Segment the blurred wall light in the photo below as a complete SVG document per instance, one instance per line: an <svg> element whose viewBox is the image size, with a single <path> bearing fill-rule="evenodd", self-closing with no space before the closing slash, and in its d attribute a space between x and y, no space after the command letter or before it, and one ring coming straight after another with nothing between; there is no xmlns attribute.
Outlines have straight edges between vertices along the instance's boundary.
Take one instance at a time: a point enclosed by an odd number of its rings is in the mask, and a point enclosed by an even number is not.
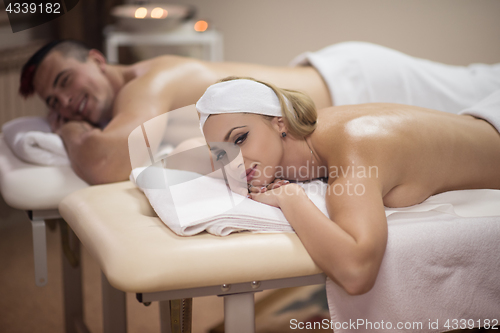
<svg viewBox="0 0 500 333"><path fill-rule="evenodd" d="M141 8L137 8L135 12L135 18L142 19L146 17L147 15L147 9L144 7L139 7Z"/></svg>
<svg viewBox="0 0 500 333"><path fill-rule="evenodd" d="M206 21L200 20L194 24L194 30L198 32L203 32L207 30L208 28L208 23Z"/></svg>
<svg viewBox="0 0 500 333"><path fill-rule="evenodd" d="M164 18L168 15L168 11L163 9L164 8L157 7L153 9L151 13L151 18L160 19Z"/></svg>

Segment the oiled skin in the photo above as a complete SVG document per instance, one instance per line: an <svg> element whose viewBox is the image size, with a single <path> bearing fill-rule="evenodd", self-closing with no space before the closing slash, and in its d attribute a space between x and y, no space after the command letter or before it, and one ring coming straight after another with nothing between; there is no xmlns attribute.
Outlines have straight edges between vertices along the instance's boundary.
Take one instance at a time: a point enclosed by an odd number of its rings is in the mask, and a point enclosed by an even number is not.
<svg viewBox="0 0 500 333"><path fill-rule="evenodd" d="M386 247L388 230L384 207L404 207L420 203L432 195L446 191L469 189L500 189L500 135L490 123L470 116L451 114L417 107L393 104L364 104L328 108L319 111L317 129L306 139L313 152L315 164L328 169L330 174L326 201L329 217L325 216L307 197L298 185L290 184L262 193L251 194L252 199L281 208L285 216L294 229L314 261L330 278L351 294L356 295L369 291L375 283ZM287 151L296 151L294 155L301 154L301 161L297 161L296 167L303 165L309 160L308 147L303 140L289 141L285 138L283 142L283 160L287 160ZM368 174L358 173L361 168L369 169L376 166L377 173ZM276 132L274 141L280 140L279 121L274 121ZM243 144L241 148L244 157L250 148ZM339 172L332 176L332 170L342 170L346 173ZM246 168L253 163L245 160ZM272 140L268 138L266 144L271 145ZM354 167L356 173L348 172ZM353 189L358 186L357 194ZM231 126L239 125L235 121ZM321 176L326 176L325 170Z"/></svg>
<svg viewBox="0 0 500 333"><path fill-rule="evenodd" d="M312 98L319 109L333 105L328 89L318 72L313 67L277 67L240 63L214 63L175 56L164 56L126 66L106 64L102 55L92 51L86 64L70 57L65 59L59 52L52 52L44 59L35 76L34 83L37 94L45 101L50 96L57 96L59 101L58 112L68 121L57 129L66 146L73 169L83 179L92 184L106 183L127 180L131 170L128 153L127 139L130 132L146 121L166 112L196 103L208 87L224 77L231 76L247 76L273 83L281 87L305 92ZM85 119L78 112L79 103L83 94L90 94L91 119ZM74 73L66 87L52 85L58 74L67 69ZM97 123L97 119L110 121L103 130L90 124ZM99 96L103 102L97 107L99 98L93 96ZM95 80L86 78L90 74Z"/></svg>
<svg viewBox="0 0 500 333"><path fill-rule="evenodd" d="M379 180L385 207L400 207L412 205L422 202L431 195L450 190L490 188L500 189L500 134L487 122L470 116L458 115L405 105L376 103L362 105L327 108L319 112L318 126L311 136L311 141L324 165L353 166L352 161L367 166L377 166ZM331 184L336 179L330 179Z"/></svg>

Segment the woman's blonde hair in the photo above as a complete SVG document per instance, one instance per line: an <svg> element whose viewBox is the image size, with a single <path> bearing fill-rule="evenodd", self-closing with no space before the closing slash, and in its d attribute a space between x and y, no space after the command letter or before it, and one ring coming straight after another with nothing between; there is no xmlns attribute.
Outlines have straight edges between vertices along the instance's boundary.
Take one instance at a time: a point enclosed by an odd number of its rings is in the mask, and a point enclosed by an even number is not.
<svg viewBox="0 0 500 333"><path fill-rule="evenodd" d="M298 91L287 89L279 88L272 84L254 79L250 77L242 77L230 76L217 81L220 82L243 79L250 80L263 84L272 89L278 98L281 106L281 112L286 126L292 136L299 138L305 137L311 134L316 128L317 112L315 105L311 98L306 94ZM292 111L287 107L284 97L288 100L292 107Z"/></svg>

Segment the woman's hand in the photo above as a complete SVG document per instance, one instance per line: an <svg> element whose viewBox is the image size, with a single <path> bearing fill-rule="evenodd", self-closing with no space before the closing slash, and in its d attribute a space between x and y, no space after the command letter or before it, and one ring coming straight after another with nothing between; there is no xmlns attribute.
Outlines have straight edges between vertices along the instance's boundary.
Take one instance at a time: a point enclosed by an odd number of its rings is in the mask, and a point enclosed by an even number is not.
<svg viewBox="0 0 500 333"><path fill-rule="evenodd" d="M262 193L273 189L278 188L289 183L289 181L276 178L274 181L266 186L256 187L258 186L250 186L249 188L249 192L252 193Z"/></svg>
<svg viewBox="0 0 500 333"><path fill-rule="evenodd" d="M287 182L286 184L278 184L272 183L267 186L271 187L271 184L273 188L269 190L265 190L261 192L251 193L249 195L250 198L256 201L270 205L281 209L281 203L288 198L296 195L305 194L302 188L297 184Z"/></svg>

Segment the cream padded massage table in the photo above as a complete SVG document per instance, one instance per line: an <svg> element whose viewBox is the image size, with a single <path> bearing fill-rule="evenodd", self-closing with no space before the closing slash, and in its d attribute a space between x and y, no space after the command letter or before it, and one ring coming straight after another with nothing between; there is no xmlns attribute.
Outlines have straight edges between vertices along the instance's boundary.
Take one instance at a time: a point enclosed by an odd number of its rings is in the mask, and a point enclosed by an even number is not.
<svg viewBox="0 0 500 333"><path fill-rule="evenodd" d="M235 233L225 237L220 237L205 233L189 237L177 236L158 218L146 197L131 181L113 184L94 186L72 193L60 202L59 211L91 254L98 262L109 283L117 289L127 292L134 292L141 303L160 301L160 308L162 332L170 332L169 300L212 295L224 295L225 332L254 332L254 293L262 290L325 283L325 276L312 260L296 235L289 233L265 234ZM115 313L109 315L105 326L112 327L116 331L124 331L126 326L124 294L117 291L107 302L113 302L114 306L109 306ZM117 312L122 311L121 317Z"/></svg>
<svg viewBox="0 0 500 333"><path fill-rule="evenodd" d="M2 194L11 206L21 209L56 213L57 202L60 215L65 219L77 236L67 240L72 246L68 258L78 258L78 237L102 268L104 332L126 332L125 292L135 292L140 302L147 303L159 300L162 332L169 332L171 328L179 329L180 323L169 320L179 314L179 303L169 301L209 295L219 295L224 297L225 311L225 328L227 332L254 332L254 293L262 290L325 283L325 276L314 263L295 234L260 234L240 233L219 237L204 233L189 237L177 236L158 218L145 195L130 182L126 182L88 187L83 183L72 183L67 180L77 176L70 171L66 180L66 171L51 173L50 168L27 165L16 159L2 142L0 146L0 177ZM78 266L66 258L64 262L66 332L85 330L81 314L81 273ZM150 146L161 146L162 135L152 135L151 129L157 125L154 121L145 123L134 132L139 140L137 146L138 154L131 157L132 162L160 156ZM13 195L20 191L15 185L19 185L28 193ZM51 201L46 199L46 190L55 198ZM67 193L61 194L61 188Z"/></svg>
<svg viewBox="0 0 500 333"><path fill-rule="evenodd" d="M57 208L59 203L66 195L89 185L79 178L72 170L70 166L40 166L23 162L13 154L0 133L0 188L2 196L6 203L13 208L26 211L33 227L33 237L35 264L35 281L38 286L43 286L48 282L47 273L46 242L45 229L45 220L50 219L60 218Z"/></svg>
<svg viewBox="0 0 500 333"><path fill-rule="evenodd" d="M111 285L104 294L104 321L105 331L126 331L125 292L135 292L140 302L147 303L159 300L162 332L168 332L176 326L169 320L178 303L168 301L209 295L224 296L225 332L254 332L254 293L261 290L327 283L327 287L332 284L314 263L296 235L292 233L262 234L238 233L220 237L205 233L185 238L174 234L158 217L144 193L131 182L113 184L89 187L72 193L60 202L59 211L91 254L99 263L104 275L103 282ZM432 270L436 268L438 273L429 278L414 278L413 290L404 298L412 299L414 290L439 285L433 278L437 276L445 281L447 276L457 277L460 282L459 275L470 275L465 267L457 266L458 275L447 271L446 267L453 263L458 253L442 251L442 261L435 261L432 251L422 258L405 246L424 237L432 239L426 222L447 220L436 227L435 235L447 234L447 226L458 230L459 225L453 226L456 220L466 235L474 223L481 223L476 230L483 230L490 238L474 238L489 242L494 239L500 225L497 218L462 219L437 212L428 212L423 215L402 216L397 224L390 227L387 258L398 258L405 251L418 260L430 257ZM164 157L156 148L170 130L163 127L166 122L163 115L150 120L134 130L129 137L129 150L133 167L155 163ZM334 315L333 309L352 307L357 319L374 312L370 308L387 308L379 305L380 297L370 297L369 293L362 296L350 296L333 286L334 302L329 299L332 320ZM385 260L381 271L382 277L373 291L387 283L391 285L408 284L397 280L400 264ZM197 121L195 110L183 109L182 114L191 114L192 121ZM491 317L490 310L487 314L467 311L479 317L483 314ZM470 281L469 289L478 287L475 281ZM490 264L495 268L498 262L495 258ZM487 261L490 257L482 255L479 259ZM434 242L446 247L444 240ZM424 305L423 313L432 315ZM459 240L459 235L451 235L451 239ZM169 117L173 115L181 109L169 112ZM496 283L491 283L491 288L496 288ZM397 306L400 302L389 300ZM464 290L453 288L457 293ZM411 267L406 270L412 273Z"/></svg>
<svg viewBox="0 0 500 333"><path fill-rule="evenodd" d="M107 280L115 288L108 288L109 294L104 296L104 305L109 311L105 312L104 325L109 331L126 332L125 292L134 292L141 303L160 301L161 332L171 332L170 314L173 310L169 301L211 295L224 296L225 332L252 333L255 327L254 310L254 293L263 290L325 283L326 277L311 259L295 233L258 234L245 232L222 237L204 233L186 237L176 235L158 218L145 195L131 181L119 183L89 187L72 193L60 202L59 211L91 254L98 262ZM395 236L389 243L386 255L390 259L409 249L410 245L424 238L435 238L436 262L428 269L442 269L439 263L442 257L450 265L463 260L455 256L463 254L447 251L445 243L439 241L443 231L443 226L458 230L458 234L448 231L460 242L460 230L469 230L468 223L481 223L475 226L485 232L496 230L487 237L490 241L496 239L498 218L491 217L478 219L457 218L447 214L446 222L431 224L437 213L428 212L420 219L407 220L403 215L398 224L390 226L390 234ZM441 285L439 281L424 281L417 277L407 285L398 280L398 268L411 271L412 267L394 266L394 261L386 258L381 269L380 284L398 284L404 289L410 289L409 295L403 295L408 306L412 306L411 297ZM340 307L349 308L361 318L374 312L369 308L388 308L383 298L370 298L369 294L351 297L341 290L337 290L331 308ZM484 279L480 272L471 272L457 266L456 278L468 284L462 287L471 290L478 287L474 279ZM422 230L427 229L432 233L414 234L411 220ZM498 294L497 283L491 281L491 297ZM495 319L491 310L484 314L486 318ZM472 280L461 280L463 274L470 276ZM440 303L446 304L456 298L444 299ZM457 294L463 291L460 287L453 289ZM485 264L497 266L497 260ZM443 271L443 278L453 274ZM495 299L489 299L490 304L496 304ZM434 313L424 310L431 318ZM414 255L416 261L423 259ZM487 223L494 224L492 230Z"/></svg>
<svg viewBox="0 0 500 333"><path fill-rule="evenodd" d="M72 170L70 166L41 166L23 162L13 154L0 133L0 188L1 194L6 203L13 208L26 211L32 224L35 273L35 282L37 286L44 286L48 283L46 237L46 221L61 218L58 209L59 202L70 193L89 186L88 184L79 178ZM86 331L83 322L83 305L81 279L81 272L79 248L79 241L65 224L61 224L63 254L62 263L63 267L64 301L66 332L76 332L78 326L78 331Z"/></svg>

